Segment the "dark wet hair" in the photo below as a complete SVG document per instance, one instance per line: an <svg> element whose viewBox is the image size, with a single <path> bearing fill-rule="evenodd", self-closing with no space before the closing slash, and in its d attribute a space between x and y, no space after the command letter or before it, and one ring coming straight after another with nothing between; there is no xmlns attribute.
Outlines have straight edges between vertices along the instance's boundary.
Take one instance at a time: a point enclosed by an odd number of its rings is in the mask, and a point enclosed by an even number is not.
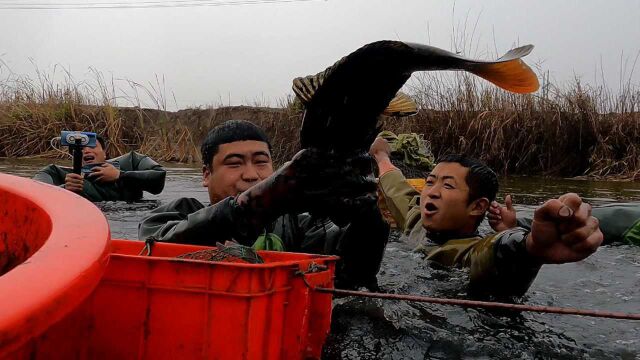
<svg viewBox="0 0 640 360"><path fill-rule="evenodd" d="M495 200L499 187L498 177L494 171L485 164L477 159L460 154L446 154L438 160L438 163L446 162L449 163L457 163L470 170L469 171L465 180L469 188L469 196L468 203L485 196L490 202Z"/></svg>
<svg viewBox="0 0 640 360"><path fill-rule="evenodd" d="M105 138L101 135L100 134L96 134L96 139L101 145L102 149L106 152L106 142Z"/></svg>
<svg viewBox="0 0 640 360"><path fill-rule="evenodd" d="M210 167L213 157L217 154L220 145L240 141L246 141L250 140L259 141L267 143L270 153L272 149L270 142L265 132L258 126L246 120L229 120L211 129L203 141L201 147L201 153L203 164Z"/></svg>

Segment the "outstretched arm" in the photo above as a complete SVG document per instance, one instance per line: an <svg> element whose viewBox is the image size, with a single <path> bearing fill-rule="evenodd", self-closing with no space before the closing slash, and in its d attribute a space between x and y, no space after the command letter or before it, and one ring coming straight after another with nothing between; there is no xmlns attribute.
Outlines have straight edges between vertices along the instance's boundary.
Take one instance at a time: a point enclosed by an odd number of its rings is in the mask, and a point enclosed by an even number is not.
<svg viewBox="0 0 640 360"><path fill-rule="evenodd" d="M165 183L166 172L162 166L148 156L142 156L134 170L128 171L121 171L118 181L126 187L134 188L154 194L159 194L163 190Z"/></svg>
<svg viewBox="0 0 640 360"><path fill-rule="evenodd" d="M259 235L270 224L282 215L317 211L319 215L342 215L350 217L357 209L375 204L375 197L372 193L375 188L375 182L367 174L357 174L359 163L370 165L370 158L361 156L345 159L333 159L330 154L319 153L315 150L305 149L298 153L292 160L270 176L234 198L230 197L203 209L201 204L195 208L189 204L173 204L171 208L158 209L142 221L139 228L139 237L143 239L152 235L163 241L197 244L215 244L215 241L234 239L245 245L251 246ZM326 214L330 210L334 212Z"/></svg>
<svg viewBox="0 0 640 360"><path fill-rule="evenodd" d="M217 242L233 239L245 245L251 246L255 240L258 234L246 221L233 198L230 197L211 206L205 207L197 200L188 198L179 199L153 210L139 225L138 230L139 239L144 240L151 236L155 237L158 241L187 244L202 245L213 245Z"/></svg>
<svg viewBox="0 0 640 360"><path fill-rule="evenodd" d="M559 198L548 201L536 210L530 229L515 227L485 238L452 240L430 252L428 258L444 265L466 267L470 268L471 276L471 288L476 291L498 295L523 295L530 286L542 264L557 264L582 260L594 252L602 241L603 236L598 227L598 222L591 214L591 205L582 202L581 198L575 194L565 194Z"/></svg>
<svg viewBox="0 0 640 360"><path fill-rule="evenodd" d="M599 221L591 215L592 209L591 205L582 201L578 194L568 193L556 199L549 200L535 211L531 227L531 231L526 240L526 249L531 256L538 259L543 263L556 264L579 261L594 253L603 241L603 235L599 227Z"/></svg>

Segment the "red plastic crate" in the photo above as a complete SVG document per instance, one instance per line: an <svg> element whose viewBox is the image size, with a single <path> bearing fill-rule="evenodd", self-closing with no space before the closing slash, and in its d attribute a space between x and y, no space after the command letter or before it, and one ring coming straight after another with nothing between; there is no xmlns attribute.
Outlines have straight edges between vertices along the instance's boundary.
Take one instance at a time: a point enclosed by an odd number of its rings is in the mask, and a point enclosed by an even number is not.
<svg viewBox="0 0 640 360"><path fill-rule="evenodd" d="M111 358L196 358L200 357L226 359L296 359L310 357L319 358L322 344L329 330L331 310L331 296L311 291L304 282L300 271L306 271L311 263L327 266L327 270L306 275L308 281L332 288L335 257L275 252L260 252L266 264L214 263L177 259L178 254L205 249L201 247L167 244L155 244L153 251L154 258L137 256L142 248L141 242L113 241L114 248L107 271L93 298L95 326L91 341L93 354Z"/></svg>
<svg viewBox="0 0 640 360"><path fill-rule="evenodd" d="M39 357L50 358L52 353L59 358L71 357L114 359L185 359L190 358L227 359L299 359L320 357L323 343L330 329L331 295L309 290L304 280L311 284L332 287L336 257L292 253L260 252L266 264L216 263L174 258L180 254L201 250L206 247L156 243L152 257L138 256L144 245L139 241L113 240L113 249L107 269L95 292L80 308L41 337L37 346ZM312 264L327 266L325 270L302 275ZM76 339L69 338L70 331L78 334Z"/></svg>
<svg viewBox="0 0 640 360"><path fill-rule="evenodd" d="M207 247L156 243L152 257L138 256L145 244L139 241L110 240L108 225L102 213L91 203L68 191L26 179L0 174L0 215L1 263L4 274L0 275L0 353L2 359L187 359L198 358L223 359L287 359L318 358L330 327L331 295L310 290L305 281L312 286L332 287L336 257L292 253L260 252L266 264L215 263L175 258L180 254L201 250Z"/></svg>

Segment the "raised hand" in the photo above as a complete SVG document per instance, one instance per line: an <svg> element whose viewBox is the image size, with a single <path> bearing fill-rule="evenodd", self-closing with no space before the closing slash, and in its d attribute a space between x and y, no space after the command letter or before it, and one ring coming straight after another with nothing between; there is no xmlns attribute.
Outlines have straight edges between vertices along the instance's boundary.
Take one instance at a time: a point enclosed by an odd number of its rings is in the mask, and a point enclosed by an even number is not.
<svg viewBox="0 0 640 360"><path fill-rule="evenodd" d="M510 194L505 197L505 206L501 206L498 202L494 201L491 204L487 215L488 221L493 230L498 232L506 230L517 226L517 222L516 211L513 205L512 198Z"/></svg>
<svg viewBox="0 0 640 360"><path fill-rule="evenodd" d="M116 181L120 175L120 170L111 164L107 163L95 167L91 169L91 173L87 176L91 178L91 179L95 179L98 183L99 182L107 183Z"/></svg>
<svg viewBox="0 0 640 360"><path fill-rule="evenodd" d="M594 253L603 241L603 235L599 228L599 221L591 215L591 205L584 203L578 195L573 193L568 193L558 198L547 201L535 211L531 231L526 240L526 246L528 253L542 262L556 264L579 261Z"/></svg>

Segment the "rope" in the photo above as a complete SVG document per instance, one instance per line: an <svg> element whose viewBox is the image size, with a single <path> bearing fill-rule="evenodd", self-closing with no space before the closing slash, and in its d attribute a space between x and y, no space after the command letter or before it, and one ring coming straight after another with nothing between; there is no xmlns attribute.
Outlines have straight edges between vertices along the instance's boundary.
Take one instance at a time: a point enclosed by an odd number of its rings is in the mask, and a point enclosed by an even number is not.
<svg viewBox="0 0 640 360"><path fill-rule="evenodd" d="M396 294L391 294L371 292L345 290L332 288L314 287L307 283L305 278L305 284L311 289L319 292L328 293L339 295L395 300L410 301L475 308L510 310L529 312L547 313L605 318L632 320L640 320L640 314L594 310L587 310L571 308L517 304L457 299L428 297L416 295Z"/></svg>
<svg viewBox="0 0 640 360"><path fill-rule="evenodd" d="M478 308L508 310L516 311L570 315L629 320L640 320L640 314L594 310L588 310L572 308L518 304L460 299L430 297L418 295L398 294L347 290L314 286L307 281L305 274L327 270L327 266L312 263L306 271L299 271L295 274L301 275L306 286L312 290L320 292L346 296L374 298L382 299L420 302L464 307L469 308Z"/></svg>
<svg viewBox="0 0 640 360"><path fill-rule="evenodd" d="M152 254L152 250L153 246L158 240L157 238L153 236L149 236L149 237L145 239L145 244L144 246L138 255L141 256L151 256Z"/></svg>

